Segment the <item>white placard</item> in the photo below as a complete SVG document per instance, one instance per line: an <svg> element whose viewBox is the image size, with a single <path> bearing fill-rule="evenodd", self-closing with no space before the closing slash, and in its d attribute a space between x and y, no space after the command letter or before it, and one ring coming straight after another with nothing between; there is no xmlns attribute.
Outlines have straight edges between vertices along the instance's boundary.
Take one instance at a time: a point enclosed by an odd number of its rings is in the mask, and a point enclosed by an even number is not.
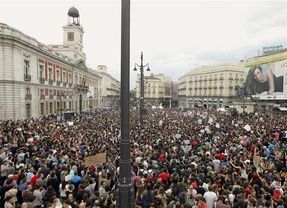
<svg viewBox="0 0 287 208"><path fill-rule="evenodd" d="M250 131L251 129L250 125L246 124L243 128L247 131Z"/></svg>

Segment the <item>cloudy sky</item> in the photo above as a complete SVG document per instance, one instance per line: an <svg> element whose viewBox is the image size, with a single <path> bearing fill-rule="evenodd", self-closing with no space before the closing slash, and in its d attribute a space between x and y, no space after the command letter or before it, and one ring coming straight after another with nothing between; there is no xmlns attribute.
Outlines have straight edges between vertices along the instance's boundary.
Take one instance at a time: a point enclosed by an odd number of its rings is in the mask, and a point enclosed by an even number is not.
<svg viewBox="0 0 287 208"><path fill-rule="evenodd" d="M131 0L131 87L135 85L136 73L132 69L135 62L140 63L140 52L144 51L144 63L148 62L153 73L164 73L175 81L181 76L196 67L207 65L225 63L238 63L242 58L255 56L262 52L262 46L282 45L287 48L287 1L236 1L228 0L224 1L184 0ZM45 1L41 0L33 1L0 1L0 21L14 27L45 44L61 44L63 36L61 27L67 24L67 12L70 7L75 6L80 12L81 23L84 29L84 50L87 56L87 63L89 67L94 68L98 65L107 65L109 73L120 80L120 47L121 1L117 0Z"/></svg>

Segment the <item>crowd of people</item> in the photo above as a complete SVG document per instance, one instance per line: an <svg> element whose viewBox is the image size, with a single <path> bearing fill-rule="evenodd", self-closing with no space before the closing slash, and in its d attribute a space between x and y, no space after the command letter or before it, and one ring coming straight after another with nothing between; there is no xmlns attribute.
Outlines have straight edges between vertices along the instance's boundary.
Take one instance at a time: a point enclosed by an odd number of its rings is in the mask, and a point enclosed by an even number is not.
<svg viewBox="0 0 287 208"><path fill-rule="evenodd" d="M287 207L286 130L287 116L283 115L279 116L270 112L258 112L244 115L240 114L200 109L196 110L163 109L148 112L144 117L144 127L139 126L138 112L131 112L130 117L131 161L132 170L131 175L135 192L134 199L137 208L240 208L271 207L280 208ZM0 121L0 162L1 166L0 191L0 207L10 208L19 207L29 207L102 208L116 207L116 194L119 172L120 117L118 111L106 111L104 112L78 115L69 121L60 122L53 116L48 116L36 119ZM106 156L105 162L87 166L84 158L104 152Z"/></svg>

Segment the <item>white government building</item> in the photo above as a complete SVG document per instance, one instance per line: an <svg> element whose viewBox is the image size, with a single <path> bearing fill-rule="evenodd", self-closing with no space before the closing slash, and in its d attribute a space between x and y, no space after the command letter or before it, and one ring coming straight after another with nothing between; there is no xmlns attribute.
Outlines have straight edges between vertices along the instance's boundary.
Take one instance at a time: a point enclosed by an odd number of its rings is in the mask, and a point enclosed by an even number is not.
<svg viewBox="0 0 287 208"><path fill-rule="evenodd" d="M120 107L119 99L120 95L120 82L107 73L107 67L104 65L98 65L97 70L102 78L101 85L100 90L101 88L101 106L105 108L107 108L114 107L112 108Z"/></svg>
<svg viewBox="0 0 287 208"><path fill-rule="evenodd" d="M0 120L15 119L22 119L57 113L70 110L71 111L79 112L93 108L100 107L104 99L101 94L101 82L102 78L101 73L86 66L86 56L83 50L83 29L80 23L80 16L78 10L73 7L68 10L68 21L67 25L63 27L63 45L52 45L48 46L14 28L0 22Z"/></svg>
<svg viewBox="0 0 287 208"><path fill-rule="evenodd" d="M236 85L242 86L244 82L244 70L242 64L221 64L217 65L205 66L193 69L188 73L184 75L178 79L178 92L179 106L184 107L191 107L202 106L206 108L215 107L223 107L226 105L231 105L234 99L235 93L234 89Z"/></svg>
<svg viewBox="0 0 287 208"><path fill-rule="evenodd" d="M145 104L147 105L156 106L160 105L162 101L167 101L171 102L172 94L172 83L171 79L162 74L155 74L151 73L150 76L144 76L144 94ZM140 99L141 91L140 74L138 74L136 82L136 88L135 90L136 94L136 98Z"/></svg>

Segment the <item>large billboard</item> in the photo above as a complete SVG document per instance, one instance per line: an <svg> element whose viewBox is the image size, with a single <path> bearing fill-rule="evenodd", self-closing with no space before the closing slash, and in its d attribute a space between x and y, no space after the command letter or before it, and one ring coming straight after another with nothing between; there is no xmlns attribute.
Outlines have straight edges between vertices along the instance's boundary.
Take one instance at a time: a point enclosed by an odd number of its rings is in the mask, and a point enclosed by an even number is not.
<svg viewBox="0 0 287 208"><path fill-rule="evenodd" d="M246 85L254 97L258 97L260 99L287 99L287 59L282 61L274 62L263 64L251 66L245 69Z"/></svg>

